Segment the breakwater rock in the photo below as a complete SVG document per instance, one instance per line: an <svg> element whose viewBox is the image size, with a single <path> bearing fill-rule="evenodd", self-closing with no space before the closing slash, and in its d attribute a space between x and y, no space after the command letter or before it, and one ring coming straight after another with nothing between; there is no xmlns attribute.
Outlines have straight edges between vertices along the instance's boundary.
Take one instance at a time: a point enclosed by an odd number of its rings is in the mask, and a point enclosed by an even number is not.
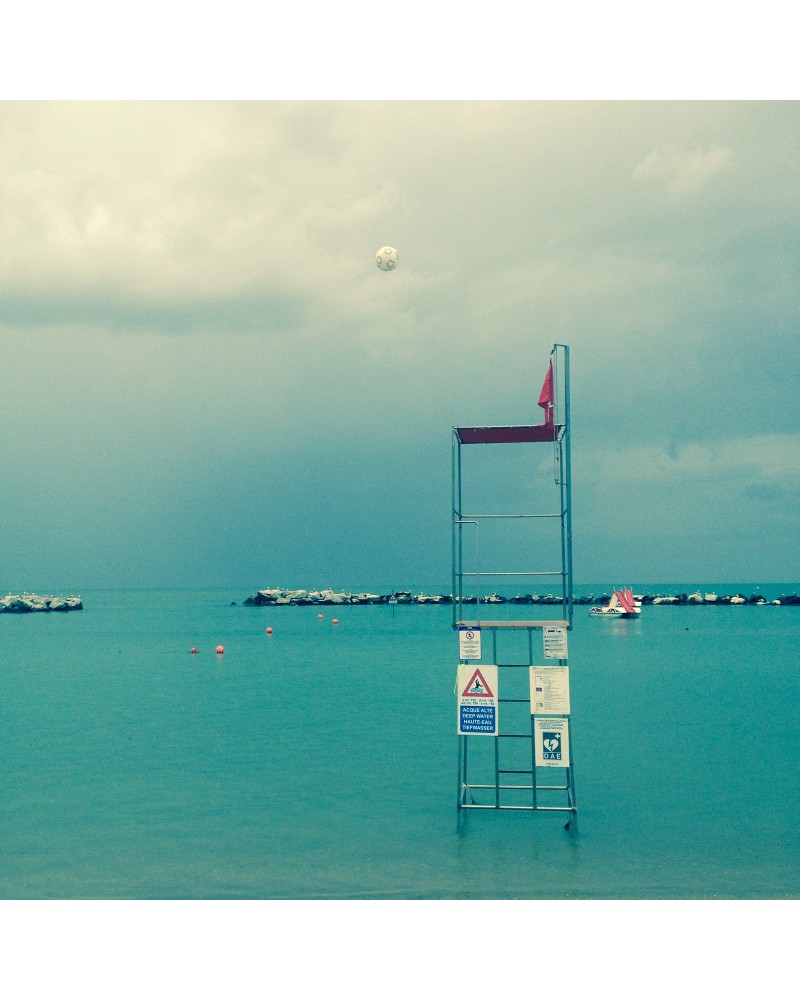
<svg viewBox="0 0 800 1000"><path fill-rule="evenodd" d="M319 591L314 590L262 589L242 602L246 606L348 605L419 604L453 604L453 597L448 594L414 594L410 591L397 591L390 594L352 593L327 589ZM742 594L719 595L697 592L690 594L634 594L635 599L643 605L692 605L715 606L740 605L800 605L800 597L794 594L782 596L778 599L769 601L757 593L746 596ZM480 604L561 605L563 599L557 595L519 594L511 597L495 594L480 597ZM597 596L593 594L573 596L574 605L607 605L612 596L610 591ZM478 604L477 596L463 596L463 604Z"/></svg>
<svg viewBox="0 0 800 1000"><path fill-rule="evenodd" d="M0 599L0 613L21 613L83 610L83 605L80 597L43 596L28 593L21 595L14 595L10 594Z"/></svg>
<svg viewBox="0 0 800 1000"><path fill-rule="evenodd" d="M354 594L328 589L319 591L272 589L264 589L249 597L242 603L246 606L307 605L326 605L401 604L419 603L419 597L412 597L411 592L402 591L384 595L363 592ZM439 601L444 603L444 597Z"/></svg>

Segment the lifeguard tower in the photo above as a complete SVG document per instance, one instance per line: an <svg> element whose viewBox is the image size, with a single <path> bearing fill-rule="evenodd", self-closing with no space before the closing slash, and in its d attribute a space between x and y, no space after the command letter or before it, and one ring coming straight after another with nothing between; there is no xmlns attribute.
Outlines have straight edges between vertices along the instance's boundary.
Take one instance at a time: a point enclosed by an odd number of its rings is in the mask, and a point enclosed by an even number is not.
<svg viewBox="0 0 800 1000"><path fill-rule="evenodd" d="M458 809L521 809L559 811L577 813L569 720L569 681L567 641L573 618L570 458L570 401L569 347L554 344L537 404L544 410L542 423L511 426L458 426L452 430L452 626L459 634L458 703Z"/></svg>

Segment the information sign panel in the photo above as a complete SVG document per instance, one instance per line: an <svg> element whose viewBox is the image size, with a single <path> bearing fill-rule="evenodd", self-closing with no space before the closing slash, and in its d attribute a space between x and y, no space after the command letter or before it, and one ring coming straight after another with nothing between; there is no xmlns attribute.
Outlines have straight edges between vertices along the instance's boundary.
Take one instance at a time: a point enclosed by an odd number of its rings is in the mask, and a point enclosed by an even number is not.
<svg viewBox="0 0 800 1000"><path fill-rule="evenodd" d="M482 655L481 650L481 630L479 626L475 627L459 626L459 658L462 660L480 660Z"/></svg>
<svg viewBox="0 0 800 1000"><path fill-rule="evenodd" d="M564 718L538 718L534 718L535 726L535 763L537 767L569 767L569 721Z"/></svg>
<svg viewBox="0 0 800 1000"><path fill-rule="evenodd" d="M568 658L567 645L567 631L565 627L561 626L543 626L542 632L544 657L566 660Z"/></svg>
<svg viewBox="0 0 800 1000"><path fill-rule="evenodd" d="M548 666L530 666L530 702L532 715L570 715L569 667L565 666Z"/></svg>
<svg viewBox="0 0 800 1000"><path fill-rule="evenodd" d="M457 682L458 700L458 735L481 735L496 736L498 731L498 667L494 665L481 665L477 667L463 664L459 666Z"/></svg>

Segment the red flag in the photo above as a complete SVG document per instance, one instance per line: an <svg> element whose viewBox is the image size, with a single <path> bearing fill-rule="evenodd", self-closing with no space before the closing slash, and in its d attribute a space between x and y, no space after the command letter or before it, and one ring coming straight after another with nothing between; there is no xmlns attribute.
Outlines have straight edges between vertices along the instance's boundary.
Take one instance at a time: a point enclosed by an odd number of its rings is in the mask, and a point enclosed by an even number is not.
<svg viewBox="0 0 800 1000"><path fill-rule="evenodd" d="M538 400L538 405L545 409L545 423L552 423L553 419L553 404L554 400L553 385L553 369L551 360Z"/></svg>

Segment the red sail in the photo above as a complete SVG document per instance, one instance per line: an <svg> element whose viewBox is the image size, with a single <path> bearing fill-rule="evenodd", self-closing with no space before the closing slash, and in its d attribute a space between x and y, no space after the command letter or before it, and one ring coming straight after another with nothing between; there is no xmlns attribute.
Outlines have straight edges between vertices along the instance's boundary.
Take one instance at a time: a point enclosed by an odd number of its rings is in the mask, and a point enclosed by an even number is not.
<svg viewBox="0 0 800 1000"><path fill-rule="evenodd" d="M616 592L619 602L627 613L635 613L635 606L632 592L629 588L625 590Z"/></svg>

